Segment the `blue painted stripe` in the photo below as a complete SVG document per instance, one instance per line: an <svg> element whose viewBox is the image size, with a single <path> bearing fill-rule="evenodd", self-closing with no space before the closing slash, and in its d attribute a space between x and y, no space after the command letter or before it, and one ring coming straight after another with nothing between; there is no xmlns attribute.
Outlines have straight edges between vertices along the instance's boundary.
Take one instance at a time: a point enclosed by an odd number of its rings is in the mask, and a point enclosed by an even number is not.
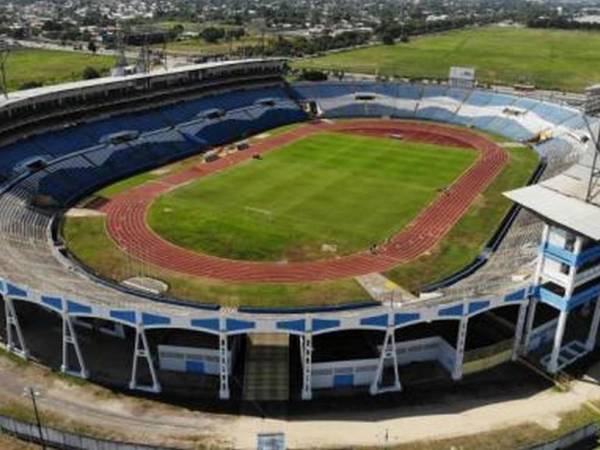
<svg viewBox="0 0 600 450"><path fill-rule="evenodd" d="M335 375L334 378L334 387L348 387L353 386L354 382L354 377L351 373L347 375Z"/></svg>
<svg viewBox="0 0 600 450"><path fill-rule="evenodd" d="M171 321L172 320L168 317L163 316L147 313L142 313L142 321L144 325L148 325L152 326L157 325L170 325Z"/></svg>
<svg viewBox="0 0 600 450"><path fill-rule="evenodd" d="M48 306L53 309L60 311L62 311L62 299L58 297L42 296L41 301L44 305Z"/></svg>
<svg viewBox="0 0 600 450"><path fill-rule="evenodd" d="M361 319L360 322L361 325L366 326L387 327L387 324L388 318L387 314L383 314L381 315L373 316Z"/></svg>
<svg viewBox="0 0 600 450"><path fill-rule="evenodd" d="M589 288L584 291L577 294L568 299L560 296L547 289L537 286L536 291L537 297L543 302L553 307L562 311L570 311L579 306L595 299L600 295L600 284Z"/></svg>
<svg viewBox="0 0 600 450"><path fill-rule="evenodd" d="M85 305L74 301L68 300L67 303L67 311L71 314L91 314L92 310L91 306Z"/></svg>
<svg viewBox="0 0 600 450"><path fill-rule="evenodd" d="M127 310L111 310L110 313L110 317L123 321L128 322L132 324L136 324L136 316L135 311Z"/></svg>
<svg viewBox="0 0 600 450"><path fill-rule="evenodd" d="M282 321L276 323L276 328L282 330L290 331L303 332L306 330L306 323L304 319L300 319L296 320Z"/></svg>
<svg viewBox="0 0 600 450"><path fill-rule="evenodd" d="M10 283L8 283L6 293L10 296L20 297L24 298L28 297L28 293L23 289L16 286Z"/></svg>
<svg viewBox="0 0 600 450"><path fill-rule="evenodd" d="M396 326L397 326L418 320L420 319L420 314L418 313L396 313L395 315L395 319L394 321Z"/></svg>
<svg viewBox="0 0 600 450"><path fill-rule="evenodd" d="M549 258L559 262L562 262L568 265L575 265L577 262L577 256L573 253L565 249L559 247L550 243L546 243L543 247L542 245L539 251L544 253Z"/></svg>
<svg viewBox="0 0 600 450"><path fill-rule="evenodd" d="M204 363L201 361L188 361L190 360L186 361L186 372L191 373L205 374L205 370Z"/></svg>
<svg viewBox="0 0 600 450"><path fill-rule="evenodd" d="M234 319L226 319L226 331L242 331L247 330L254 329L256 325L253 321L249 321Z"/></svg>
<svg viewBox="0 0 600 450"><path fill-rule="evenodd" d="M201 328L215 331L219 331L219 319L192 319L191 322L191 326L197 328Z"/></svg>
<svg viewBox="0 0 600 450"><path fill-rule="evenodd" d="M312 324L312 331L315 332L331 329L339 327L341 323L340 320L322 319L313 319Z"/></svg>
<svg viewBox="0 0 600 450"><path fill-rule="evenodd" d="M505 302L510 302L519 301L525 299L527 290L524 288L519 290L505 296L504 299Z"/></svg>
<svg viewBox="0 0 600 450"><path fill-rule="evenodd" d="M469 315L484 310L488 308L490 304L490 301L473 301L475 302L470 302L468 306L468 313Z"/></svg>
<svg viewBox="0 0 600 450"><path fill-rule="evenodd" d="M462 317L463 313L463 303L440 309L438 312L438 316L441 317Z"/></svg>

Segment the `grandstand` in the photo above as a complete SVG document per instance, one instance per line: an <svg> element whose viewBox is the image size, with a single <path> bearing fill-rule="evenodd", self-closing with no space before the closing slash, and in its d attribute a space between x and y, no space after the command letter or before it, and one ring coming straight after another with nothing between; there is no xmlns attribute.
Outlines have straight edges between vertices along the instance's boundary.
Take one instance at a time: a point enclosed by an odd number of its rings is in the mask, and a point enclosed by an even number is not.
<svg viewBox="0 0 600 450"><path fill-rule="evenodd" d="M32 352L29 335L45 331L28 321L23 308L39 307L64 323L62 341L65 350L60 369L78 376L96 378L89 362L93 355L80 345L77 336L85 331L110 336L115 347L126 341L134 353L121 366L131 368L128 388L161 392L166 371L184 371L210 378L221 399L231 398L230 377L244 358L245 336L270 332L289 335L290 355L298 355L297 372L289 375L300 388L299 397L310 400L314 391L364 386L374 394L402 389L403 370L410 364L435 364L442 377L458 380L476 368L474 363L484 349L501 354L504 362L528 354L552 373L594 348L600 310L587 311L598 295L577 296L577 325L587 320L590 331L585 343L573 339L563 351L562 336L569 329L566 314L554 312L558 303L570 301L568 296L558 300L538 267L540 235L549 240L548 222L561 223L554 215L534 207L535 193L508 194L527 209L513 208L502 229L467 273L442 283L414 300L303 310L225 310L207 299L193 304L138 292L93 276L66 256L55 225L65 210L82 197L109 183L279 126L308 120L310 110L322 118L387 118L442 122L470 127L533 145L543 161L537 174L545 184L591 150L592 132L599 124L590 117L588 125L579 109L485 90L413 83L337 82L286 85L282 78L283 60L249 60L187 67L157 74L104 79L20 92L0 101L0 248L0 293L5 313L0 329L7 348L26 357ZM588 238L576 237L576 254L591 255L600 236L580 230ZM552 254L575 265L597 260L573 258L558 250ZM557 236L566 234L554 225Z"/></svg>

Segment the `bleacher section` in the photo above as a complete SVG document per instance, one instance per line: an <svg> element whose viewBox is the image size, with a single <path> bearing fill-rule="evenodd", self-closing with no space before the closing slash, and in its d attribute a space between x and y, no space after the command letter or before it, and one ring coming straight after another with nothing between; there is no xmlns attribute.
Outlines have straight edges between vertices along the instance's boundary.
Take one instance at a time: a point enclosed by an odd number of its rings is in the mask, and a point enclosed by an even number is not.
<svg viewBox="0 0 600 450"><path fill-rule="evenodd" d="M27 162L43 159L45 167L32 175L26 184L38 194L51 197L59 204L66 204L83 192L131 174L200 152L212 146L219 145L283 125L304 120L306 116L295 102L288 98L283 88L277 86L218 94L140 113L120 115L37 135L0 148L0 179L11 180L21 179L28 175ZM125 131L135 132L137 137L126 142L116 144L109 139L116 134ZM222 111L224 116L213 119L206 118L203 113L215 109Z"/></svg>
<svg viewBox="0 0 600 450"><path fill-rule="evenodd" d="M13 182L29 177L27 185L39 194L52 197L57 204L65 204L84 192L122 177L181 158L279 126L304 120L306 116L298 102L315 102L322 117L334 118L351 117L377 117L412 118L453 123L474 127L518 141L527 141L544 132L554 131L554 139L537 147L543 156L555 154L562 159L576 139L575 130L582 136L587 132L581 114L575 109L533 99L479 90L456 89L441 85L427 85L367 82L359 83L332 82L328 83L298 84L292 87L270 86L209 93L201 97L144 111L103 118L36 135L0 148L0 180ZM115 143L111 136L134 133L128 142Z"/></svg>
<svg viewBox="0 0 600 450"><path fill-rule="evenodd" d="M474 127L491 133L501 135L515 141L529 141L537 138L541 133L561 127L563 131L573 126L581 129L581 113L576 109L525 97L521 97L488 91L451 88L445 85L427 85L367 82L359 83L334 82L318 84L301 84L294 86L294 97L301 102L315 102L321 115L328 118L357 117L376 117L413 118L451 123Z"/></svg>

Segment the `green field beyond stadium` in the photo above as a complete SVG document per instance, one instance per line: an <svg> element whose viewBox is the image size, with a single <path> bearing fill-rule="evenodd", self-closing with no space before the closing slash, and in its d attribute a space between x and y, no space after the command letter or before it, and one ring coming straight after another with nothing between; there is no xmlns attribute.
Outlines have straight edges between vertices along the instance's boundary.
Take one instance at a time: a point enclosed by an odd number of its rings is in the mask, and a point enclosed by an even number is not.
<svg viewBox="0 0 600 450"><path fill-rule="evenodd" d="M318 58L305 59L294 63L297 68L341 69L349 72L368 73L420 78L447 78L450 66L468 66L476 68L478 81L501 84L530 83L542 88L582 91L588 85L600 82L600 32L566 31L495 26L462 30L415 38L410 43L388 46L380 45L358 50L337 53Z"/></svg>
<svg viewBox="0 0 600 450"><path fill-rule="evenodd" d="M318 133L267 154L261 160L253 159L234 167L198 180L161 197L153 205L149 214L149 223L152 229L169 241L189 249L232 259L270 261L286 260L291 261L312 260L347 254L366 249L374 243L380 243L400 230L474 162L478 154L473 150L338 133Z"/></svg>
<svg viewBox="0 0 600 450"><path fill-rule="evenodd" d="M7 63L7 84L9 90L16 90L33 85L50 85L67 82L81 80L83 72L86 67L93 67L102 75L107 75L114 64L114 56L94 55L79 52L42 50L36 49L20 49L11 53Z"/></svg>

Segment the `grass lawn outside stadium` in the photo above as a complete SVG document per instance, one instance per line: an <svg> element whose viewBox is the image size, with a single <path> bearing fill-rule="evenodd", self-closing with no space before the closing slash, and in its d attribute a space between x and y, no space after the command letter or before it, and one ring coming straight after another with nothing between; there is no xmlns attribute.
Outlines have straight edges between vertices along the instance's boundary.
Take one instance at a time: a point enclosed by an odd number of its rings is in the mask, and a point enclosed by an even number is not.
<svg viewBox="0 0 600 450"><path fill-rule="evenodd" d="M475 67L477 78L480 82L498 84L530 83L539 88L575 91L583 91L587 86L600 82L600 32L586 31L569 31L512 27L489 26L480 28L472 28L414 38L408 44L382 45L330 54L322 57L302 59L294 63L294 68L315 68L327 70L344 70L348 72L365 73L414 78L432 78L447 79L450 66Z"/></svg>
<svg viewBox="0 0 600 450"><path fill-rule="evenodd" d="M478 153L470 149L447 148L436 145L329 132L310 136L264 156L262 160L251 160L195 181L157 199L148 216L150 226L164 237L191 249L230 258L261 260L307 260L333 257L366 249L374 242L380 242L400 230L475 161ZM118 247L106 233L105 217L67 217L62 226L69 250L84 264L100 275L118 281L142 273L165 280L170 286L169 296L233 306L273 307L278 306L319 306L368 300L368 296L354 279L342 279L317 283L239 284L189 277L135 261ZM510 156L510 162L442 242L432 252L385 275L413 290L463 266L476 256L511 205L501 196L502 191L525 184L538 162L534 152L524 147L506 148ZM99 194L109 197L145 181L159 177L156 173L175 172L198 163L199 157L195 157L158 171L142 174L104 189ZM323 244L330 244L329 251L323 251Z"/></svg>
<svg viewBox="0 0 600 450"><path fill-rule="evenodd" d="M94 68L102 75L107 75L111 67L115 65L115 57L94 55L79 52L42 50L36 49L19 49L11 53L6 65L6 72L8 90L12 91L18 89L26 83L39 83L43 85L49 85L73 81L81 80L83 70L89 66Z"/></svg>

